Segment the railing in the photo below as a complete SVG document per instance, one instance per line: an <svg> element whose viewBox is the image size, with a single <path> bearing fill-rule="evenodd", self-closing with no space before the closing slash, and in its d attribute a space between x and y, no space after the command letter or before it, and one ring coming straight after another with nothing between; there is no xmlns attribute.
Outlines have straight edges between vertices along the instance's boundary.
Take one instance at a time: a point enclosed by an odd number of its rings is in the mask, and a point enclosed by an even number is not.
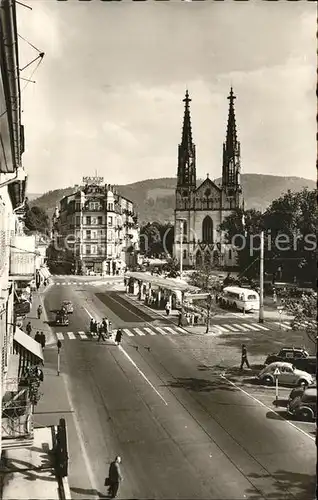
<svg viewBox="0 0 318 500"><path fill-rule="evenodd" d="M3 409L1 426L2 428L2 443L4 444L6 440L10 440L20 438L31 438L33 435L33 426L32 409L32 405L29 400L24 401L19 400L15 401L12 401L8 407Z"/></svg>

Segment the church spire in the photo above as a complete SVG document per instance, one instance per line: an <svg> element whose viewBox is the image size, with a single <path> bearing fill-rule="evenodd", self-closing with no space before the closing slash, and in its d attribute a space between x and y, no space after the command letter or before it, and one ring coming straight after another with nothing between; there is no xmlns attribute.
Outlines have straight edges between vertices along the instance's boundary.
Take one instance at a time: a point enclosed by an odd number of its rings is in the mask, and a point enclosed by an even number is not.
<svg viewBox="0 0 318 500"><path fill-rule="evenodd" d="M177 183L177 187L182 187L194 189L196 188L195 145L192 139L192 133L190 112L190 108L189 104L191 100L189 96L188 90L186 90L185 98L182 100L185 104L183 123L181 144L179 144L178 151L178 164Z"/></svg>
<svg viewBox="0 0 318 500"><path fill-rule="evenodd" d="M223 145L223 158L222 181L224 187L238 188L240 185L240 144L237 139L236 122L235 115L234 102L236 98L233 91L233 88L231 87L229 96L227 98L229 101L229 108L227 128L226 139L225 143Z"/></svg>

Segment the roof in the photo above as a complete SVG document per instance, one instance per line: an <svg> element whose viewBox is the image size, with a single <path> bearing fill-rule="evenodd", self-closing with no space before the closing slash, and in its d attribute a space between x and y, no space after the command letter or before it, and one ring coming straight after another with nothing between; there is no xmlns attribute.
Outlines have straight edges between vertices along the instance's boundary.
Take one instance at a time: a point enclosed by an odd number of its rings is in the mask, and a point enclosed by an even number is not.
<svg viewBox="0 0 318 500"><path fill-rule="evenodd" d="M211 185L219 191L222 191L222 188L219 186L208 177L196 188L196 191L198 191L204 184Z"/></svg>
<svg viewBox="0 0 318 500"><path fill-rule="evenodd" d="M254 292L256 294L258 293L254 290L249 288L238 287L236 286L228 286L224 288L223 291L228 291L236 293L249 292Z"/></svg>
<svg viewBox="0 0 318 500"><path fill-rule="evenodd" d="M130 277L146 282L154 284L173 291L182 291L186 292L187 291L198 292L201 288L196 287L178 279L170 278L162 278L145 273L141 272L126 272L124 277Z"/></svg>

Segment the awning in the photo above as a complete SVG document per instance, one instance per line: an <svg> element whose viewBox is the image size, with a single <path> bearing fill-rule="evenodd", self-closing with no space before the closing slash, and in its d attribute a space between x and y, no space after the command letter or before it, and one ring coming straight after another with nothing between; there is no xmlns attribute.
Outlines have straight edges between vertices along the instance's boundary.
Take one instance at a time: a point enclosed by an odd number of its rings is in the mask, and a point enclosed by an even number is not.
<svg viewBox="0 0 318 500"><path fill-rule="evenodd" d="M32 365L36 365L44 361L43 352L41 345L17 327L14 336L14 352L20 355L19 372L19 376L23 372L26 367Z"/></svg>
<svg viewBox="0 0 318 500"><path fill-rule="evenodd" d="M45 279L48 279L50 277L50 273L48 269L45 267L41 267L40 270L41 274L43 275Z"/></svg>

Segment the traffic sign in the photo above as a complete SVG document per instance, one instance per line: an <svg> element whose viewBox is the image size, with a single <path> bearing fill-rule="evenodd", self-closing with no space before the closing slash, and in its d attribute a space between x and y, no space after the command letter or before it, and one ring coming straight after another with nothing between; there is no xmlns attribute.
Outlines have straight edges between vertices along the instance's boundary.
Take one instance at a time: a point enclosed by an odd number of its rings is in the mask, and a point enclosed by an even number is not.
<svg viewBox="0 0 318 500"><path fill-rule="evenodd" d="M280 371L278 367L277 367L274 372L274 376L277 377L279 374L280 376Z"/></svg>

